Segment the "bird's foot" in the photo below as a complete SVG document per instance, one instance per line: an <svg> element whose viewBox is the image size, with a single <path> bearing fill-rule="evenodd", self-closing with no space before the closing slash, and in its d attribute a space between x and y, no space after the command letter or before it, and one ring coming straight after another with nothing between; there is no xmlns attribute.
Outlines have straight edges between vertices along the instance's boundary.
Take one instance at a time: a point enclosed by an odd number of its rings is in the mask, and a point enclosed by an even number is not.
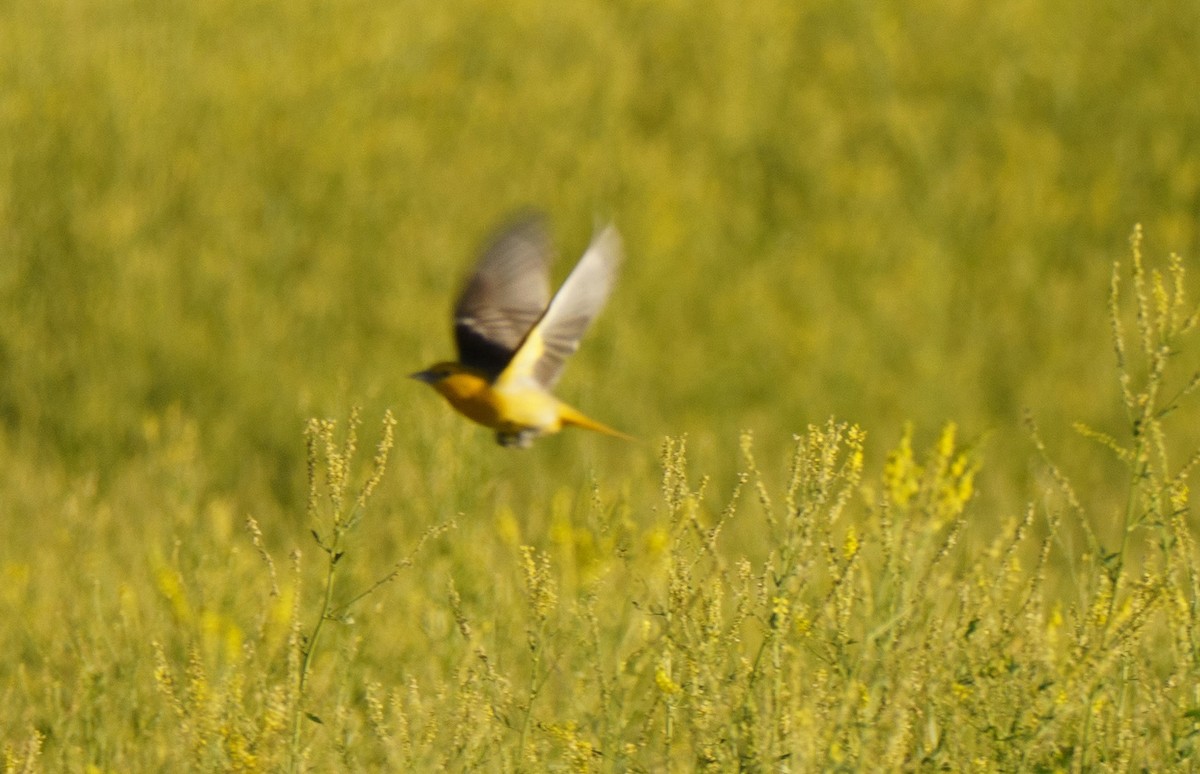
<svg viewBox="0 0 1200 774"><path fill-rule="evenodd" d="M502 446L509 448L529 448L532 444L539 434L537 430L529 428L516 431L500 431L496 433L497 442Z"/></svg>

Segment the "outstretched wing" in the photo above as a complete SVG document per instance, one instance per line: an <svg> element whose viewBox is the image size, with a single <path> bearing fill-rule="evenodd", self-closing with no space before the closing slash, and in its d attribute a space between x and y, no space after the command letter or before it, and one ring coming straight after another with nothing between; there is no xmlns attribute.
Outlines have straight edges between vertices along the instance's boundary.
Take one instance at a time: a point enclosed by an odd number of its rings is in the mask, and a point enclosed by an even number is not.
<svg viewBox="0 0 1200 774"><path fill-rule="evenodd" d="M521 342L546 309L550 296L548 275L551 247L543 218L536 214L527 214L499 229L484 250L460 295L454 310L454 334L461 363L484 373L493 380L509 363Z"/></svg>
<svg viewBox="0 0 1200 774"><path fill-rule="evenodd" d="M509 382L531 379L547 390L556 383L567 357L576 351L580 340L591 321L603 306L611 290L623 253L620 235L610 224L594 237L586 252L550 302L544 313L524 338L510 362L498 379Z"/></svg>

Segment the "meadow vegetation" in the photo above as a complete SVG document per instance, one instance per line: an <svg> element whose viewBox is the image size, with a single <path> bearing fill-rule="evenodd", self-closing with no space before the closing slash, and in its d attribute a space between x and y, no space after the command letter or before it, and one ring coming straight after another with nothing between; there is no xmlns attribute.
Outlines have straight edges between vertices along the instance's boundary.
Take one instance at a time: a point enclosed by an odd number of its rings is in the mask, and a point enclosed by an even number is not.
<svg viewBox="0 0 1200 774"><path fill-rule="evenodd" d="M1200 721L1200 560L1189 484L1200 444L1195 257L1200 256L1200 6L1188 2L846 3L447 2L9 1L0 6L0 653L0 763L6 771L667 770L1194 770ZM629 256L614 297L560 383L563 397L643 444L567 432L520 454L502 450L405 375L450 354L449 303L477 244L509 211L532 203L551 212L565 271L600 218L618 222Z"/></svg>

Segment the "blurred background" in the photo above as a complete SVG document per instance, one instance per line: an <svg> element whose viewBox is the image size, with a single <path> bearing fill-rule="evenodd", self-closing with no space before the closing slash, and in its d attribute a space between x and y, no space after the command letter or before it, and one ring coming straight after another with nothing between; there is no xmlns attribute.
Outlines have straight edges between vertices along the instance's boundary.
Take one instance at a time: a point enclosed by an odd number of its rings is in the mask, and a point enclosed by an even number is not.
<svg viewBox="0 0 1200 774"><path fill-rule="evenodd" d="M136 459L159 454L165 434L187 447L188 486L232 500L237 509L294 509L304 496L302 427L309 416L343 417L357 403L372 424L390 406L399 418L397 456L416 490L445 454L467 461L480 487L502 487L518 500L594 477L657 477L655 450L664 435L687 435L697 465L727 487L736 466L738 432L752 429L761 456L783 471L793 434L832 415L862 425L877 462L910 420L926 442L952 419L985 459L979 492L1010 512L1031 496L1025 408L1064 453L1087 449L1080 474L1103 487L1107 460L1069 430L1076 419L1114 432L1122 418L1106 310L1112 260L1126 260L1133 224L1145 224L1147 256L1200 256L1200 5L1193 2L757 2L349 2L10 0L0 13L0 449L45 471L111 488ZM598 221L613 218L625 236L629 256L615 295L561 381L560 394L599 419L647 439L644 451L570 432L519 456L504 452L405 375L451 353L451 300L486 234L514 210L528 205L548 211L560 249L555 283L571 268Z"/></svg>
<svg viewBox="0 0 1200 774"><path fill-rule="evenodd" d="M838 0L507 0L3 0L0 4L0 621L0 745L8 762L68 771L275 770L307 760L314 770L400 770L416 766L380 729L412 719L426 759L539 769L534 757L570 747L589 766L621 770L630 748L629 767L668 768L647 740L671 696L672 619L660 615L690 574L740 617L753 570L762 604L724 641L737 674L790 600L768 589L780 555L827 563L887 567L923 606L877 674L837 671L818 643L858 644L818 571L794 602L796 680L842 675L826 692L797 691L835 736L819 736L797 715L797 739L835 753L842 740L888 729L855 713L874 706L941 707L947 758L1066 769L1130 754L1129 738L1163 741L1161 718L1179 732L1160 760L1184 761L1194 742L1193 654L1184 592L1166 591L1144 634L1108 640L1109 624L1154 596L1136 554L1189 557L1194 545L1156 523L1163 483L1200 445L1195 397L1165 419L1161 479L1133 478L1110 450L1074 430L1076 421L1128 442L1108 305L1113 261L1122 261L1122 323L1137 354L1129 237L1140 222L1148 268L1181 255L1191 291L1200 281L1200 4L1192 0ZM597 223L616 222L628 256L614 294L558 383L560 397L644 444L570 430L514 453L406 375L453 355L449 309L480 245L515 209L547 211L558 247L556 285L583 251ZM863 484L815 545L774 517L784 506L795 435L834 416L866 431ZM329 538L333 516L324 499L307 512L306 422L332 417L340 444L353 406L363 407L354 461L328 454L354 488L368 477L385 410L397 418L391 461L363 519L337 548L337 582L309 528ZM915 460L898 455L935 504L974 492L955 551L931 553L944 522L887 503L880 473L911 425ZM862 573L853 626L893 636L888 579ZM1055 486L1024 425L1031 415L1084 507ZM1195 347L1172 352L1161 406L1200 368ZM739 490L742 432L750 430L762 488ZM722 676L727 729L745 727L745 697ZM999 549L1029 502L1032 541L1011 554ZM1100 664L1120 678L1094 677L1078 657L1096 630ZM901 718L902 732L941 747L934 723ZM710 556L699 533L734 511ZM310 438L316 490L325 479L321 434ZM1032 759L1012 740L1019 724L1046 754ZM1043 671L1011 671L1050 652L1058 659ZM663 451L665 437L686 438L687 456ZM549 661L530 645L548 625ZM551 622L537 620L556 591L561 602ZM1184 486L1168 490L1170 507L1187 507ZM1037 554L1051 519L1055 550Z"/></svg>

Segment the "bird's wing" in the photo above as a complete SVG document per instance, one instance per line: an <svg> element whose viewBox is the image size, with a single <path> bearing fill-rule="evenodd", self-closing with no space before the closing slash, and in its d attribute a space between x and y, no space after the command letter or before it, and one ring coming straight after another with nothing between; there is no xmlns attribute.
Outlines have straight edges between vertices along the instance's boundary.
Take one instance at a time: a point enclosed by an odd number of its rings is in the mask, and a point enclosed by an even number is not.
<svg viewBox="0 0 1200 774"><path fill-rule="evenodd" d="M497 231L481 255L472 274L461 292L454 310L454 334L461 364L480 370L492 380L507 366L521 342L546 309L550 296L548 266L552 251L544 220L540 215L530 214L519 218Z"/></svg>
<svg viewBox="0 0 1200 774"><path fill-rule="evenodd" d="M601 309L610 293L623 252L620 234L610 224L594 237L586 252L550 302L543 315L529 331L498 380L510 382L531 379L545 389L550 389L558 379L566 358L578 348L579 341L591 321Z"/></svg>

